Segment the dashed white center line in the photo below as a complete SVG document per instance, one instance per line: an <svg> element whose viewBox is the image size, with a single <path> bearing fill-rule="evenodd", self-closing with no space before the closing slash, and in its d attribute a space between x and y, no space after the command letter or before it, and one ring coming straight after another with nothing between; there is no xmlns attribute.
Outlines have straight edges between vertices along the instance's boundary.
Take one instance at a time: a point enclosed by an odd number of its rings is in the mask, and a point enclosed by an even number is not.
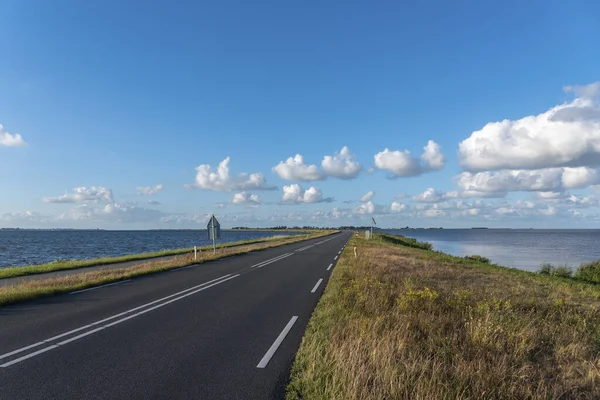
<svg viewBox="0 0 600 400"><path fill-rule="evenodd" d="M337 260L338 256L336 256L335 255L334 260Z"/></svg>
<svg viewBox="0 0 600 400"><path fill-rule="evenodd" d="M331 268L332 268L333 264L330 264L327 269L328 272Z"/></svg>
<svg viewBox="0 0 600 400"><path fill-rule="evenodd" d="M315 293L319 286L323 280L324 279L319 279L311 291L311 293Z"/></svg>
<svg viewBox="0 0 600 400"><path fill-rule="evenodd" d="M265 368L291 329L298 318L298 316L293 316L267 352L260 361L256 368Z"/></svg>

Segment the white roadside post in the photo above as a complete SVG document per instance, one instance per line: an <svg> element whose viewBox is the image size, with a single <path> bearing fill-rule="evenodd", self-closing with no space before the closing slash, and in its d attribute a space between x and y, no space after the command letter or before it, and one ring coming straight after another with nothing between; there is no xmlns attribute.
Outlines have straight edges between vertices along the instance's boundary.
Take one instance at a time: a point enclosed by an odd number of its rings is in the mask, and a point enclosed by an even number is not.
<svg viewBox="0 0 600 400"><path fill-rule="evenodd" d="M194 246L194 259L197 260L197 246Z"/></svg>

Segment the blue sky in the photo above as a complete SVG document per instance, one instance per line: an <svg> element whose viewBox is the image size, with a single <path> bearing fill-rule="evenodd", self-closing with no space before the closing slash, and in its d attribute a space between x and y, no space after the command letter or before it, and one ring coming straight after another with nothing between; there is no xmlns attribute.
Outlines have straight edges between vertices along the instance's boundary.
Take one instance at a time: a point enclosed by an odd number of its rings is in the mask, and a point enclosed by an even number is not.
<svg viewBox="0 0 600 400"><path fill-rule="evenodd" d="M194 227L205 223L206 215L214 212L226 226L362 224L375 215L382 226L421 226L596 227L599 219L597 169L600 158L600 112L598 108L600 53L593 50L600 35L600 3L593 1L530 1L526 2L426 1L416 4L352 2L154 2L7 0L0 3L0 125L0 227L72 227L128 229ZM215 179L209 175L228 157L229 177ZM273 168L300 153L302 164L291 162L286 170ZM335 156L334 165L323 172L323 157ZM262 174L257 181L238 173ZM426 158L421 156L430 141L434 141ZM358 200L372 190L372 199Z"/></svg>

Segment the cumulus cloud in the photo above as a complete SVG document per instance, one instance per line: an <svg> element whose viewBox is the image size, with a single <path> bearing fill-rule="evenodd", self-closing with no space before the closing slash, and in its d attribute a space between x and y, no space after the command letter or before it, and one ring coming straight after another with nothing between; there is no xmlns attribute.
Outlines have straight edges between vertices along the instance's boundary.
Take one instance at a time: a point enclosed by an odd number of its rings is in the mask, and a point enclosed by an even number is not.
<svg viewBox="0 0 600 400"><path fill-rule="evenodd" d="M15 147L22 147L27 145L23 139L20 134L11 134L4 130L3 126L0 124L0 146Z"/></svg>
<svg viewBox="0 0 600 400"><path fill-rule="evenodd" d="M281 201L284 203L294 204L307 203L314 203L329 202L333 201L333 198L324 198L321 190L315 187L311 187L305 191L299 184L293 184L291 185L283 187L283 196Z"/></svg>
<svg viewBox="0 0 600 400"><path fill-rule="evenodd" d="M85 204L76 207L59 215L56 219L58 221L87 221L100 222L133 223L156 222L160 220L166 214L158 210L141 207L132 202L126 202L122 203L114 202L105 205L104 207L98 207Z"/></svg>
<svg viewBox="0 0 600 400"><path fill-rule="evenodd" d="M466 172L461 173L456 179L457 185L469 195L484 195L492 193L504 195L508 192L523 191L555 192L567 189L583 188L599 182L599 176L596 170L585 167L579 167L573 168L565 167L563 168L548 168L536 170L515 170L489 171L476 173Z"/></svg>
<svg viewBox="0 0 600 400"><path fill-rule="evenodd" d="M428 218L434 218L445 217L447 216L447 212L443 210L437 209L430 209L419 213L419 217L420 216Z"/></svg>
<svg viewBox="0 0 600 400"><path fill-rule="evenodd" d="M74 192L55 197L46 197L42 200L47 203L70 203L88 201L103 201L112 202L113 200L112 190L101 186L94 186L90 187L79 187L72 190Z"/></svg>
<svg viewBox="0 0 600 400"><path fill-rule="evenodd" d="M281 161L278 165L271 169L282 179L293 181L317 181L323 179L323 176L316 165L308 165L304 163L303 155L298 154L294 157L289 157L285 162Z"/></svg>
<svg viewBox="0 0 600 400"><path fill-rule="evenodd" d="M20 211L16 212L5 213L0 215L0 220L13 223L21 223L30 222L37 223L46 222L49 218L40 214L40 213L33 211Z"/></svg>
<svg viewBox="0 0 600 400"><path fill-rule="evenodd" d="M153 200L149 200L148 203L150 205L160 205L161 203L157 201Z"/></svg>
<svg viewBox="0 0 600 400"><path fill-rule="evenodd" d="M445 157L441 152L441 147L435 141L430 140L424 148L424 151L420 158L413 157L408 150L400 151L391 151L387 148L374 156L375 167L379 169L386 170L392 173L392 177L406 177L417 176L425 173L443 169L445 165Z"/></svg>
<svg viewBox="0 0 600 400"><path fill-rule="evenodd" d="M291 181L317 181L325 179L328 177L333 177L346 180L356 178L362 170L362 165L355 160L355 156L351 153L348 147L344 146L339 153L336 153L332 156L326 155L321 162L322 171L320 171L317 165L310 165L305 163L302 155L298 154L294 157L289 157L286 161L282 161L276 166L272 168L272 171L277 174L280 178Z"/></svg>
<svg viewBox="0 0 600 400"><path fill-rule="evenodd" d="M243 191L244 192L237 193L233 196L232 203L234 204L250 206L256 206L260 205L261 201L259 196L255 194L251 194L247 192Z"/></svg>
<svg viewBox="0 0 600 400"><path fill-rule="evenodd" d="M277 188L267 185L265 177L262 173L241 173L236 176L231 177L229 167L230 157L226 157L219 165L215 171L210 165L206 164L201 165L196 168L197 173L195 183L184 186L189 189L194 188L216 191L225 192L237 190L273 190Z"/></svg>
<svg viewBox="0 0 600 400"><path fill-rule="evenodd" d="M362 202L367 202L372 200L375 194L375 192L374 191L370 191L361 197L359 201Z"/></svg>
<svg viewBox="0 0 600 400"><path fill-rule="evenodd" d="M138 195L146 196L153 195L163 190L163 186L162 184L158 184L154 186L141 187L137 187L136 189L138 193Z"/></svg>
<svg viewBox="0 0 600 400"><path fill-rule="evenodd" d="M409 210L409 206L406 204L393 201L390 208L392 212L397 213L403 212Z"/></svg>
<svg viewBox="0 0 600 400"><path fill-rule="evenodd" d="M556 106L541 114L529 116L514 121L508 120L487 123L481 130L473 132L470 137L460 142L458 155L461 166L466 170L472 172L508 169L514 170L591 166L600 165L600 108L595 100L600 93L600 81L586 86L571 86L564 88L568 92L572 92L577 96L573 101Z"/></svg>
<svg viewBox="0 0 600 400"><path fill-rule="evenodd" d="M441 202L447 199L460 197L459 196L458 192L454 191L448 192L437 191L433 188L428 188L422 193L418 195L413 197L413 202L424 203L436 203Z"/></svg>
<svg viewBox="0 0 600 400"><path fill-rule="evenodd" d="M395 195L394 198L397 199L402 199L410 197L410 195L406 193L402 193Z"/></svg>
<svg viewBox="0 0 600 400"><path fill-rule="evenodd" d="M556 200L561 198L565 196L565 192L563 192L544 191L546 192L536 192L534 195L536 198L546 200Z"/></svg>
<svg viewBox="0 0 600 400"><path fill-rule="evenodd" d="M342 179L353 179L357 177L363 169L362 165L354 160L355 156L350 151L348 147L344 146L339 153L337 153L332 156L325 156L321 163L323 172L326 176Z"/></svg>
<svg viewBox="0 0 600 400"><path fill-rule="evenodd" d="M354 213L359 214L366 214L370 215L375 213L376 208L373 202L371 201L365 202L367 203L362 204L354 210Z"/></svg>

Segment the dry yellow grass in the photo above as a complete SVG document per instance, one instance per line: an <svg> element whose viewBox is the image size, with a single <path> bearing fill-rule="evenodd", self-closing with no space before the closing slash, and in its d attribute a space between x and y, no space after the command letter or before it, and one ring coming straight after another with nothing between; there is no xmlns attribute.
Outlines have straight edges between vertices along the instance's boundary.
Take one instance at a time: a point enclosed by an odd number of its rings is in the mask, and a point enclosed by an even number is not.
<svg viewBox="0 0 600 400"><path fill-rule="evenodd" d="M420 249L405 247L378 239L370 241L354 237L348 248L357 245L360 251L358 260L348 250L344 252L312 317L294 364L287 399L293 399L517 399L600 398L600 290L593 285L502 268Z"/></svg>
<svg viewBox="0 0 600 400"><path fill-rule="evenodd" d="M215 255L212 251L205 251L198 254L198 259L194 261L194 256L190 254L181 256L168 260L151 260L145 263L123 268L116 268L84 273L71 274L63 277L46 279L26 280L14 286L0 287L0 306L49 295L73 291L159 272L209 261L222 258L298 242L312 238L316 238L328 235L333 232L323 232L307 235L292 237L282 240L219 249Z"/></svg>

